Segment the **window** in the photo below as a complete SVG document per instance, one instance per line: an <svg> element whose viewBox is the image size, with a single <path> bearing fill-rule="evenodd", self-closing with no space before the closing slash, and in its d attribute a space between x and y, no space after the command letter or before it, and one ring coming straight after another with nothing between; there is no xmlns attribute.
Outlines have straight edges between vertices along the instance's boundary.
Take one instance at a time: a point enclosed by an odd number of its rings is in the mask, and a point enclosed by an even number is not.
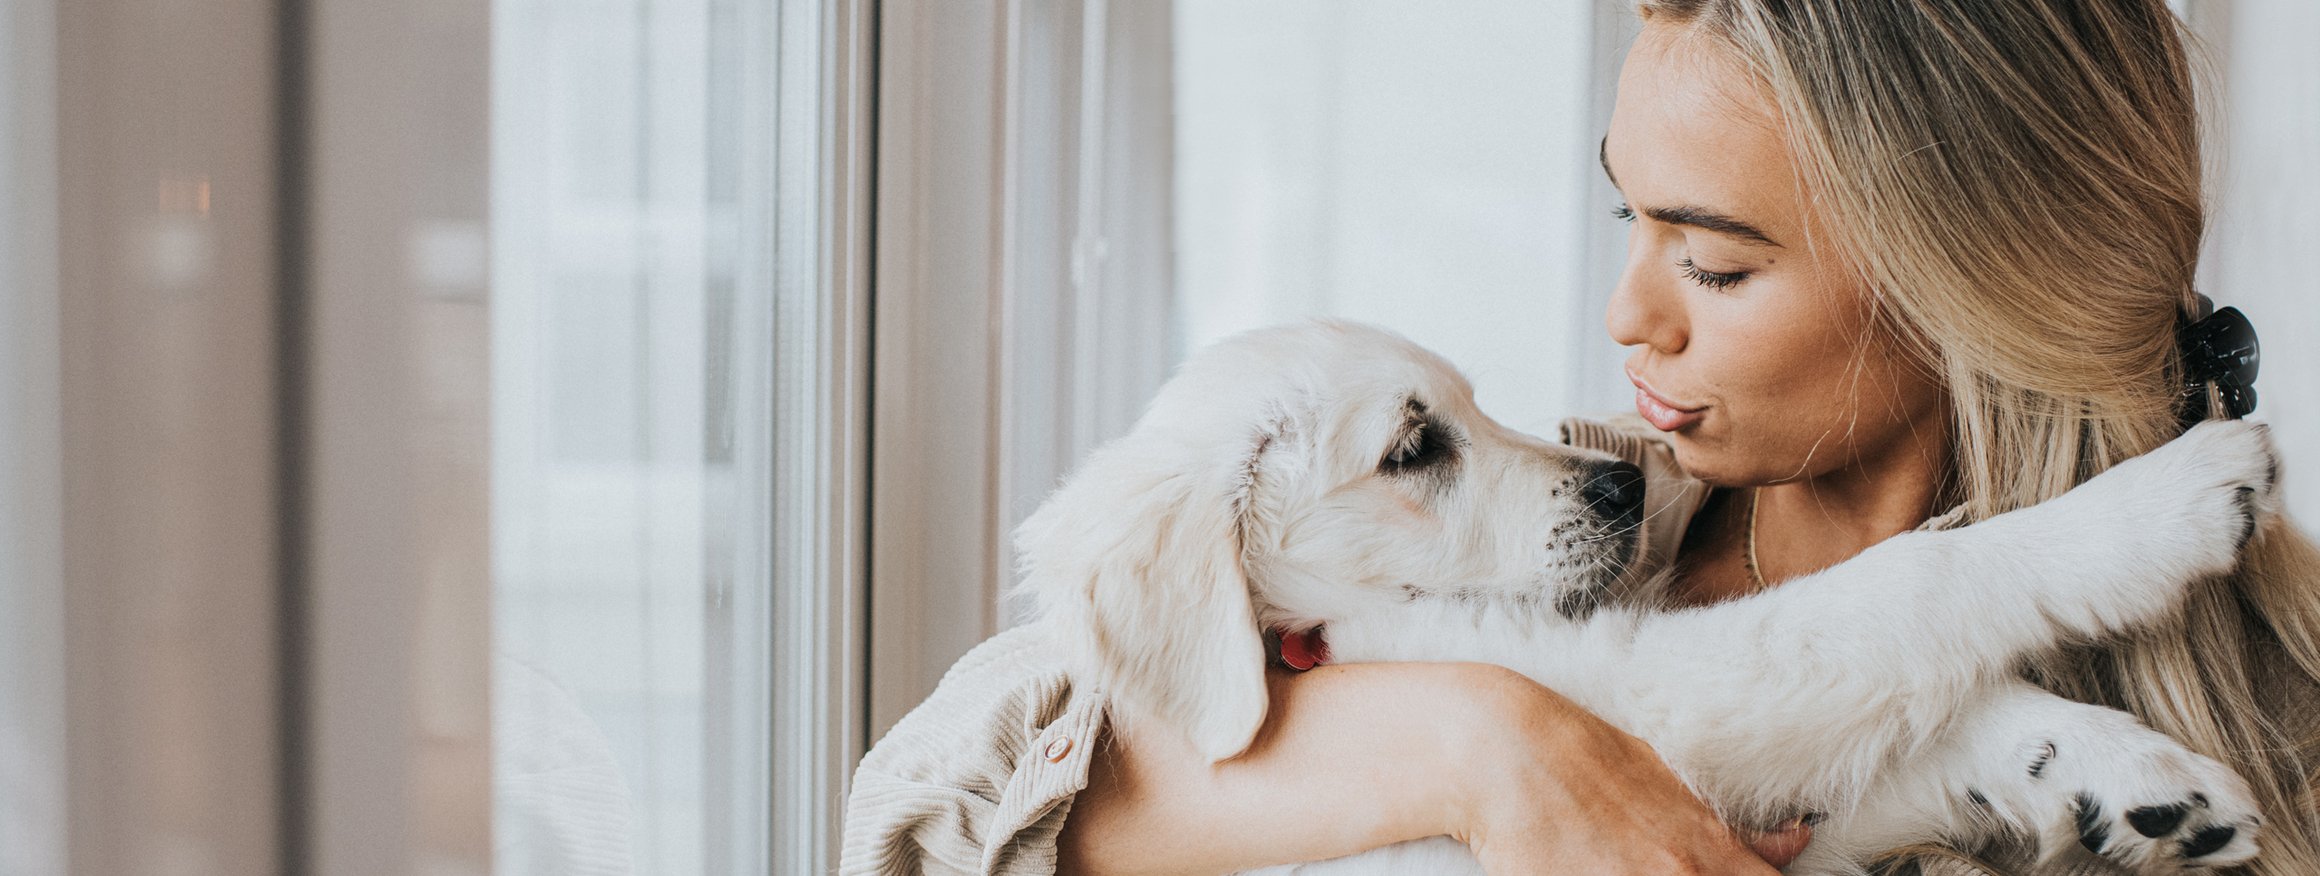
<svg viewBox="0 0 2320 876"><path fill-rule="evenodd" d="M857 60L868 22L860 10L780 0L496 0L492 65L492 511L496 869L503 874L819 872L834 858L835 799L860 732L857 696L859 523L843 517L859 490L859 378L863 308L847 179L850 106L822 89L860 71L822 65Z"/></svg>
<svg viewBox="0 0 2320 876"><path fill-rule="evenodd" d="M776 197L765 154L770 114L748 112L751 103L772 101L771 64L744 64L744 53L776 51L756 35L772 18L772 3L495 0L492 55L491 418L495 871L507 874L762 872L771 777L765 742L771 695L771 548L767 463L771 439L765 369L770 355L773 233L761 208Z"/></svg>
<svg viewBox="0 0 2320 876"><path fill-rule="evenodd" d="M833 862L842 782L861 746L861 543L865 395L870 4L815 0L456 0L426 4L316 2L107 11L20 2L0 13L1 266L12 276L0 305L0 809L0 872L809 874Z"/></svg>

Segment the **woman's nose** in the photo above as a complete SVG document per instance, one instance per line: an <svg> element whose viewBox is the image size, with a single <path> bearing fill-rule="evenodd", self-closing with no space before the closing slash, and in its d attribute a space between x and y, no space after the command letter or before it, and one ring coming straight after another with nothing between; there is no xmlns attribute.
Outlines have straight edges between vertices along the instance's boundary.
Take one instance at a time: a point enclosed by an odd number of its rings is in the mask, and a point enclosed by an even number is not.
<svg viewBox="0 0 2320 876"><path fill-rule="evenodd" d="M1688 327L1681 307L1680 293L1666 277L1653 277L1638 258L1631 257L1621 275L1607 308L1606 325L1611 338L1622 346L1646 345L1663 354L1679 353L1688 342Z"/></svg>

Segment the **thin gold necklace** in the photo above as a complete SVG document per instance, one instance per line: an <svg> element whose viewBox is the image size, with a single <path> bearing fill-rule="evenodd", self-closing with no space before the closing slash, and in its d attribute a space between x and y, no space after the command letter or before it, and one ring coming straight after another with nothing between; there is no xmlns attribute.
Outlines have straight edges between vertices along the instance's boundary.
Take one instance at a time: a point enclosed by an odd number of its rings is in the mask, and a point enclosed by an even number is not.
<svg viewBox="0 0 2320 876"><path fill-rule="evenodd" d="M1748 516L1746 552L1744 559L1744 565L1752 581L1755 591L1767 590L1771 586L1760 573L1757 559L1756 528L1759 488L1751 487L1750 492L1750 507Z"/></svg>

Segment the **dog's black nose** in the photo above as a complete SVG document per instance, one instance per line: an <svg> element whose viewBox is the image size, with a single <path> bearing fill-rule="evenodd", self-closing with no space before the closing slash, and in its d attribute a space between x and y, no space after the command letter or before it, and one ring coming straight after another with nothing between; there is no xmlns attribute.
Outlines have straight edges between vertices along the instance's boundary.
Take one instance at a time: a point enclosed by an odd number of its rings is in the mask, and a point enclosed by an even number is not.
<svg viewBox="0 0 2320 876"><path fill-rule="evenodd" d="M1585 474L1586 479L1580 489L1582 497L1593 511L1604 518L1616 520L1639 517L1643 506L1645 487L1645 479L1640 469L1632 463L1619 461L1596 465Z"/></svg>

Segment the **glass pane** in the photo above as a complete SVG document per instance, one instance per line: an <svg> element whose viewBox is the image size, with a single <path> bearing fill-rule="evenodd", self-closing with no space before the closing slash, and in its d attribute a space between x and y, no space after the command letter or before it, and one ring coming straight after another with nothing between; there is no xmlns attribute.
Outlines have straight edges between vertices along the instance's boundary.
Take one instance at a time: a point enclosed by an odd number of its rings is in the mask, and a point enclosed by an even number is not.
<svg viewBox="0 0 2320 876"><path fill-rule="evenodd" d="M770 20L769 0L496 0L493 102L493 452L496 684L495 840L498 872L509 874L759 873L767 789L765 716L769 709L763 554L770 550L764 489L736 480L737 447L763 447L764 418L746 415L764 388L736 385L736 364L767 360L766 337L742 316L763 313L764 295L743 296L741 274L772 250L771 235L745 232L742 205L773 201L765 175L746 172L768 139L748 127L751 105L772 96L746 77L770 67L741 61L742 35Z"/></svg>

